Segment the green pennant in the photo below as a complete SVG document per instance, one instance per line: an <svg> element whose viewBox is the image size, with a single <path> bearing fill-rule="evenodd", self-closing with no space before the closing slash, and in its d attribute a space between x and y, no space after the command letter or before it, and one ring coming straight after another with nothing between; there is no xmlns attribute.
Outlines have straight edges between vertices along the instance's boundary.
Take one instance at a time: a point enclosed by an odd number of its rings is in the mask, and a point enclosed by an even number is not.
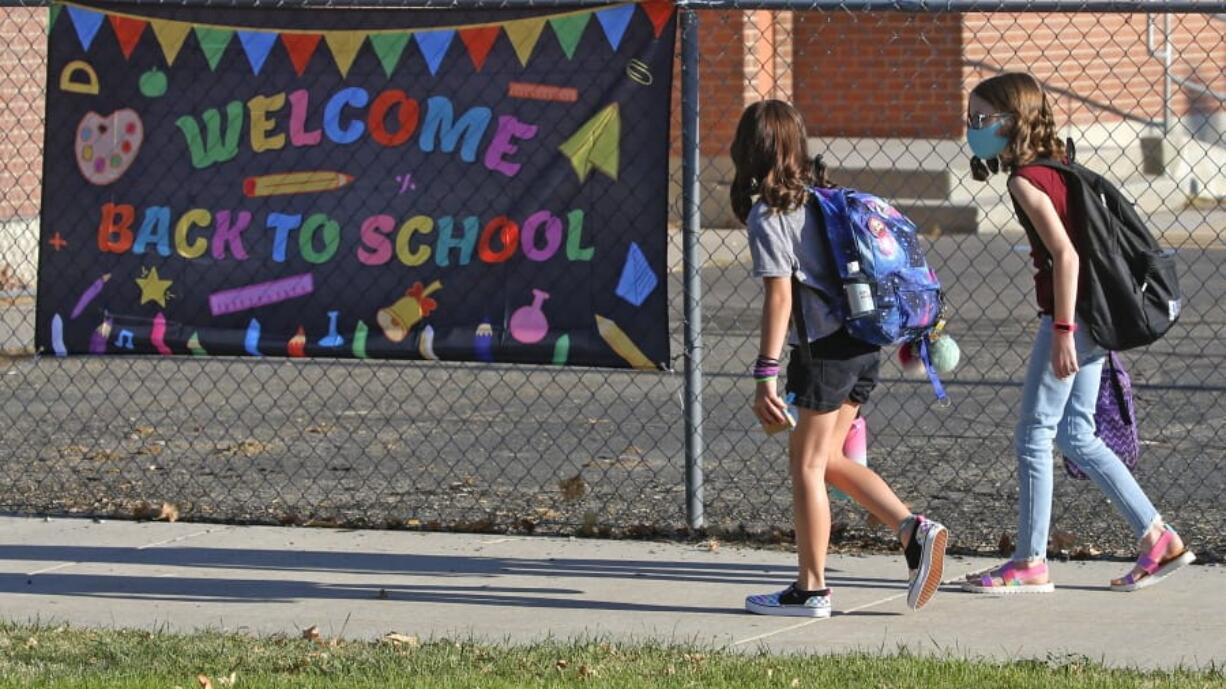
<svg viewBox="0 0 1226 689"><path fill-rule="evenodd" d="M52 3L49 8L49 16L47 28L47 33L49 36L55 24L57 19L63 8L63 5L58 3Z"/></svg>
<svg viewBox="0 0 1226 689"><path fill-rule="evenodd" d="M410 37L410 33L371 33L368 38L371 45L382 65L388 78L391 77L408 43Z"/></svg>
<svg viewBox="0 0 1226 689"><path fill-rule="evenodd" d="M573 59L574 53L586 27L591 17L591 12L577 14L550 19L550 24L560 44L568 59Z"/></svg>
<svg viewBox="0 0 1226 689"><path fill-rule="evenodd" d="M206 57L211 70L215 70L233 35L234 30L216 27L195 26L194 30L202 51Z"/></svg>

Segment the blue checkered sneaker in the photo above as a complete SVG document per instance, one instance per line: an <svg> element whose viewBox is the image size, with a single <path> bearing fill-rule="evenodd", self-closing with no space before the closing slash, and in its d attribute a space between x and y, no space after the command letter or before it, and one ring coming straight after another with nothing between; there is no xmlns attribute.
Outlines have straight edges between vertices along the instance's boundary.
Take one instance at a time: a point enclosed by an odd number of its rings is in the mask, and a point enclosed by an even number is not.
<svg viewBox="0 0 1226 689"><path fill-rule="evenodd" d="M831 590L827 588L808 596L798 590L794 583L787 588L776 593L748 596L745 604L746 610L752 613L764 615L821 618L828 618L831 614Z"/></svg>

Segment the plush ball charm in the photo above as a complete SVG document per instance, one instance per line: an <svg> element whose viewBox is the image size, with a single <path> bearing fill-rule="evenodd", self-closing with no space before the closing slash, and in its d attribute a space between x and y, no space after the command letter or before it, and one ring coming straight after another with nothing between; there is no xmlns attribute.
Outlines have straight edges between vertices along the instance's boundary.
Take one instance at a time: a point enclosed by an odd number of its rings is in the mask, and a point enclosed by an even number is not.
<svg viewBox="0 0 1226 689"><path fill-rule="evenodd" d="M924 374L924 366L919 356L917 343L905 343L898 348L898 361L905 375L913 377L922 377Z"/></svg>
<svg viewBox="0 0 1226 689"><path fill-rule="evenodd" d="M939 374L945 374L955 370L960 360L960 348L951 336L947 334L938 338L930 344L930 356L933 366Z"/></svg>

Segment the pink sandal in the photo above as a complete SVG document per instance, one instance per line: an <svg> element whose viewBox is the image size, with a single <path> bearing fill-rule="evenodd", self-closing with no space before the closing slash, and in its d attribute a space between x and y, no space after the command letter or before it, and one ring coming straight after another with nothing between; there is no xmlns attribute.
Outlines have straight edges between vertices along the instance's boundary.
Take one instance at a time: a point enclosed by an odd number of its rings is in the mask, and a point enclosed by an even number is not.
<svg viewBox="0 0 1226 689"><path fill-rule="evenodd" d="M973 593L996 595L1047 593L1053 592L1055 588L1053 583L1049 581L1041 584L1025 584L1026 579L1047 578L1048 574L1047 564L1043 562L1024 567L1013 561L1009 561L999 568L980 575L978 580L970 579L962 583L963 590ZM997 583L997 578L1002 583Z"/></svg>
<svg viewBox="0 0 1226 689"><path fill-rule="evenodd" d="M1170 544L1175 532L1168 527L1150 550L1138 558L1136 564L1145 573L1138 577L1130 572L1119 581L1122 583L1111 583L1110 587L1112 591L1127 592L1136 591L1159 583L1179 569L1195 561L1195 554L1186 548L1180 553L1164 560L1160 560Z"/></svg>

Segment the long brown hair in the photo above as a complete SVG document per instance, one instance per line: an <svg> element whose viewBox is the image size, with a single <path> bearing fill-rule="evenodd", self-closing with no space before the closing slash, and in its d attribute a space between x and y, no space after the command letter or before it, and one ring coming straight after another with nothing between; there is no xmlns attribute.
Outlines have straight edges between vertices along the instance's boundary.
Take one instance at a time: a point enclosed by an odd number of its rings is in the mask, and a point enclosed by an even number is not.
<svg viewBox="0 0 1226 689"><path fill-rule="evenodd" d="M1013 118L1003 126L1001 133L1009 137L1009 144L999 156L1000 165L1009 172L1040 158L1062 159L1065 155L1065 147L1058 135L1053 113L1048 100L1038 80L1029 74L1013 72L1001 74L982 81L971 92L1001 112L1011 114Z"/></svg>
<svg viewBox="0 0 1226 689"><path fill-rule="evenodd" d="M823 165L815 169L807 152L807 137L803 118L793 106L780 100L766 100L748 106L741 116L731 148L735 172L730 192L730 199L734 212L743 223L747 220L756 194L766 206L777 211L792 211L804 203L808 186L816 182L828 186Z"/></svg>

